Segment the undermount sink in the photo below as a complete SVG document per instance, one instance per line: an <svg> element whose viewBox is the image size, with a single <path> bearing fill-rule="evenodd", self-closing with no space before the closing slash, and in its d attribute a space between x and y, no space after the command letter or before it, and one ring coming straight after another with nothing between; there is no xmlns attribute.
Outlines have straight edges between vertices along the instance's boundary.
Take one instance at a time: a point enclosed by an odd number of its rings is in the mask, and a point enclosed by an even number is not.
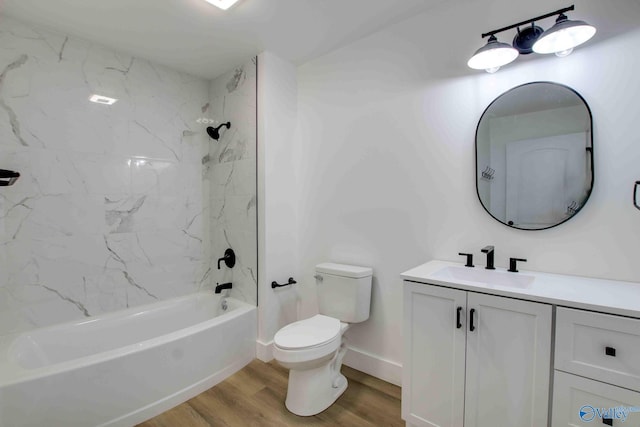
<svg viewBox="0 0 640 427"><path fill-rule="evenodd" d="M525 288L530 287L535 279L535 276L519 273L515 273L492 270L487 270L483 268L476 268L452 266L448 266L438 270L431 274L432 278L439 281L455 283L464 282L471 282L479 284L509 287Z"/></svg>

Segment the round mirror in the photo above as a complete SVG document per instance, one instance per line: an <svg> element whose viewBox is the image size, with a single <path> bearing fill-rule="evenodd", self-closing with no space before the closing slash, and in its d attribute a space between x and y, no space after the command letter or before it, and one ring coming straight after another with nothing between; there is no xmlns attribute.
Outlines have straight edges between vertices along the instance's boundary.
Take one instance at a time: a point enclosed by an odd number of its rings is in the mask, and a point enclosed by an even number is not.
<svg viewBox="0 0 640 427"><path fill-rule="evenodd" d="M511 227L528 230L546 229L567 221L583 207L590 195L594 181L593 166L592 117L589 107L581 96L571 88L551 82L533 82L513 88L495 99L487 108L480 119L476 133L476 180L478 197L487 212L497 220Z"/></svg>

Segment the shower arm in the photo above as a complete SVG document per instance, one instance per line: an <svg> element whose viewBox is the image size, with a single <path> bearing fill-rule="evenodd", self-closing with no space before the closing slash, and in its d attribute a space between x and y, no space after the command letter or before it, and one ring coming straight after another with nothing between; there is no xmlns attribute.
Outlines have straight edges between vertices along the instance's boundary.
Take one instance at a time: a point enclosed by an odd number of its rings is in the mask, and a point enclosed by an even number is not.
<svg viewBox="0 0 640 427"><path fill-rule="evenodd" d="M227 127L225 128L230 129L230 122L226 122L219 125L218 127L214 128L215 131L219 131L222 127Z"/></svg>

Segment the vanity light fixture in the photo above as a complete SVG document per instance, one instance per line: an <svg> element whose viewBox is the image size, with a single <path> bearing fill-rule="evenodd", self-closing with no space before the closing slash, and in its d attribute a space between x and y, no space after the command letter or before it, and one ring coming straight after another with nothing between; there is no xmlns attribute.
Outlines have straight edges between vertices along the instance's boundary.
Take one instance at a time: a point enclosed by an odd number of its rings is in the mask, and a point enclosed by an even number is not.
<svg viewBox="0 0 640 427"><path fill-rule="evenodd" d="M568 19L564 12L574 11L575 5L571 6L530 19L482 34L482 38L489 37L487 44L476 51L467 63L470 68L477 69L483 69L490 73L494 73L501 67L513 61L521 54L529 54L533 52L541 54L555 53L559 57L566 56L572 52L573 48L592 38L596 31L594 27L583 21L573 21ZM512 45L498 41L495 35L514 28L518 29ZM558 15L556 22L552 27L545 31L534 22L557 15Z"/></svg>
<svg viewBox="0 0 640 427"><path fill-rule="evenodd" d="M102 95L94 94L89 97L89 101L100 104L107 105L112 105L118 101L118 99L107 97Z"/></svg>
<svg viewBox="0 0 640 427"><path fill-rule="evenodd" d="M230 8L236 3L239 1L237 0L204 0L207 2L223 10L226 10Z"/></svg>

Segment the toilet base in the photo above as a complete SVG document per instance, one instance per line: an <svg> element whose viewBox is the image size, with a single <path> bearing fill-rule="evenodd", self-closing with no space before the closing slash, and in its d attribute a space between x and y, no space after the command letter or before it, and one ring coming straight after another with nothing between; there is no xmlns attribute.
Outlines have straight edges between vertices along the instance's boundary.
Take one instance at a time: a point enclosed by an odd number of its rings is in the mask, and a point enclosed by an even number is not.
<svg viewBox="0 0 640 427"><path fill-rule="evenodd" d="M300 416L310 416L315 415L323 411L333 404L344 392L348 385L347 379L340 372L335 372L332 368L333 363L329 363L313 369L305 370L290 370L289 375L287 395L285 405L290 412Z"/></svg>

